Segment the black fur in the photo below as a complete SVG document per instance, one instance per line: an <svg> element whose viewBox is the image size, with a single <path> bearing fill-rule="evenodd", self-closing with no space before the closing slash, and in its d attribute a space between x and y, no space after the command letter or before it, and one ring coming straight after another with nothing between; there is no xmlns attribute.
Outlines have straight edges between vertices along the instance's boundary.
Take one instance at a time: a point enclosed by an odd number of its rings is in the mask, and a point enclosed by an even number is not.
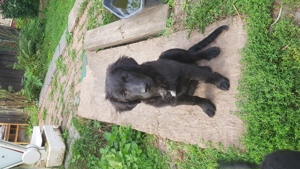
<svg viewBox="0 0 300 169"><path fill-rule="evenodd" d="M139 65L134 59L126 56L120 58L108 67L106 77L106 85L105 87L106 97L118 111L128 111L132 109L138 104L142 102L158 107L170 105L172 106L183 105L197 105L201 107L208 116L212 117L215 115L216 107L209 99L193 96L199 81L213 84L221 90L229 90L230 84L228 79L218 73L212 71L210 67L199 66L195 65L198 60L205 59L209 60L215 57L220 53L220 49L217 47L212 47L202 51L202 49L217 38L218 35L229 27L225 25L218 28L207 37L187 50L181 49L171 49L166 51L161 54L158 60L144 63Z"/></svg>
<svg viewBox="0 0 300 169"><path fill-rule="evenodd" d="M219 162L220 168L221 169L299 169L300 167L300 152L288 150L280 150L269 154L265 156L263 162L259 165L247 162L235 162L229 163Z"/></svg>

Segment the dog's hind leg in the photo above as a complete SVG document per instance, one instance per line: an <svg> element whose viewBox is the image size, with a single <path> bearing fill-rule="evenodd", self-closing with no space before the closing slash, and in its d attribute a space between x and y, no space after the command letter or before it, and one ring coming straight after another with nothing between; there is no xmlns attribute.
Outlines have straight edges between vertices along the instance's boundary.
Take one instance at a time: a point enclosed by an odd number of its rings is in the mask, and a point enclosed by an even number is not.
<svg viewBox="0 0 300 169"><path fill-rule="evenodd" d="M216 108L214 104L208 99L199 97L197 96L192 96L185 94L183 94L178 97L176 101L176 105L196 105L200 106L203 110L209 117L213 117L215 114Z"/></svg>
<svg viewBox="0 0 300 169"><path fill-rule="evenodd" d="M227 30L228 28L228 26L226 25L224 25L220 27L215 30L204 39L198 43L189 48L188 51L193 52L199 51L200 50L204 48L210 43L214 41L221 33L223 30Z"/></svg>

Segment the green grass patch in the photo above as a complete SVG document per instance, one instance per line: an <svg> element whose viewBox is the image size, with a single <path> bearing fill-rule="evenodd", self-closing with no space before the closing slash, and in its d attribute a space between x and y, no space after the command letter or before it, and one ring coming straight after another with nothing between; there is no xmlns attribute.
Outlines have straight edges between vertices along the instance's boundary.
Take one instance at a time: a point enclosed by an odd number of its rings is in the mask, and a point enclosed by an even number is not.
<svg viewBox="0 0 300 169"><path fill-rule="evenodd" d="M113 168L117 169L130 168L143 168L147 169L160 168L167 168L167 164L164 156L152 146L152 139L148 136L129 127L122 127L114 125L106 125L96 121L86 120L73 118L72 123L76 128L80 134L81 138L76 140L72 148L72 153L71 162L69 168L96 168L106 169Z"/></svg>
<svg viewBox="0 0 300 169"><path fill-rule="evenodd" d="M213 21L221 19L229 15L235 15L233 3L246 19L246 27L248 44L243 48L242 57L243 71L239 86L239 99L238 106L240 110L239 116L246 122L247 130L243 142L246 149L245 153L226 151L222 149L217 150L211 147L206 149L202 149L196 146L188 145L182 146L184 160L176 162L179 168L217 168L216 160L221 159L225 161L238 160L246 160L257 163L261 162L263 156L275 150L280 149L300 150L300 135L299 131L300 111L300 100L299 96L300 90L299 80L300 74L300 28L293 23L293 18L282 17L275 25L271 26L274 20L271 15L273 1L226 1L215 0L211 1L198 1L194 3L189 3L185 8L188 14L186 22L188 29L198 29L202 30ZM288 1L283 1L283 4L296 5Z"/></svg>
<svg viewBox="0 0 300 169"><path fill-rule="evenodd" d="M45 26L45 34L43 50L47 52L49 51L52 52L52 56L54 53L54 51L58 44L63 34L67 27L68 19L69 12L70 12L74 4L75 0L63 0L65 1L57 0L50 0L45 12L46 23Z"/></svg>
<svg viewBox="0 0 300 169"><path fill-rule="evenodd" d="M35 105L31 105L33 106L27 106L24 110L24 111L29 113L30 117L29 121L28 122L28 127L26 129L26 135L30 137L32 135L33 129L34 126L38 126L39 124L39 118L38 120L39 111L38 107Z"/></svg>
<svg viewBox="0 0 300 169"><path fill-rule="evenodd" d="M183 3L183 8L186 13L187 13L186 22L186 28L191 30L195 29L200 31L203 32L205 27L209 25L213 22L217 20L223 19L230 15L234 15L235 14L235 10L233 6L237 1L238 0L228 0L224 1L218 0L202 0L195 2L196 3L185 1Z"/></svg>
<svg viewBox="0 0 300 169"><path fill-rule="evenodd" d="M76 0L68 0L64 1L56 0L51 0L46 8L43 12L45 15L45 19L41 18L25 19L19 19L21 31L20 33L18 55L17 57L18 61L14 66L15 69L20 69L25 70L23 81L24 88L21 92L27 97L29 101L37 101L39 93L51 60L55 50L59 42L64 31L67 27L67 23L68 15L75 1Z"/></svg>

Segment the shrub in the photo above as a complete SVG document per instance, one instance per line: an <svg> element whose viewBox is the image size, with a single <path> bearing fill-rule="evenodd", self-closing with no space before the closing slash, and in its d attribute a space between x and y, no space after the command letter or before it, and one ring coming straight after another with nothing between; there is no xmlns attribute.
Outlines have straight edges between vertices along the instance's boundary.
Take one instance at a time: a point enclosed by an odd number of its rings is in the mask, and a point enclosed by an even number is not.
<svg viewBox="0 0 300 169"><path fill-rule="evenodd" d="M1 4L0 5L0 10L1 10L4 17L7 18L32 18L38 16L39 1L37 0L2 0Z"/></svg>
<svg viewBox="0 0 300 169"><path fill-rule="evenodd" d="M44 76L47 70L47 66L45 66L47 58L42 54L40 49L42 45L44 37L44 20L35 19L25 25L20 33L18 53L17 58L18 62L14 64L14 69L21 70L25 70L25 72L22 83L24 85L24 89L21 92L31 101L37 97L40 91L42 84Z"/></svg>

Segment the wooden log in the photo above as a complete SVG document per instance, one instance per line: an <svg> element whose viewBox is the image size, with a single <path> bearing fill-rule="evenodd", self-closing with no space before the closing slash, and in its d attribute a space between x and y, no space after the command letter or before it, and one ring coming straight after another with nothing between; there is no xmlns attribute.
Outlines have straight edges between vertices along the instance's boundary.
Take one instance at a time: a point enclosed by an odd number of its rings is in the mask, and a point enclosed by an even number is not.
<svg viewBox="0 0 300 169"><path fill-rule="evenodd" d="M84 42L84 48L91 51L110 47L128 43L137 41L148 38L148 37L156 35L162 32L166 27L166 20L168 16L168 10L169 6L166 4L162 4L144 10L139 14L128 19L123 19L95 29L87 31Z"/></svg>

